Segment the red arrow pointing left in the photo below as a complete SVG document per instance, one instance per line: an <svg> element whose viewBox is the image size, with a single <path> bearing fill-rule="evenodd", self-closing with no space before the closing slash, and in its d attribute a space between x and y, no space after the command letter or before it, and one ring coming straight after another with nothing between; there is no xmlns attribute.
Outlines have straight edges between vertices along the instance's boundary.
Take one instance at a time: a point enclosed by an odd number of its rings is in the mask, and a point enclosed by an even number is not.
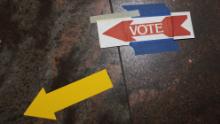
<svg viewBox="0 0 220 124"><path fill-rule="evenodd" d="M132 37L135 36L141 36L157 34L164 34L169 37L178 36L190 35L190 32L181 26L183 23L187 18L186 14L182 16L171 16L164 18L165 19L161 22L150 23L138 24L131 25L132 21L133 20L123 21L117 24L116 25L105 32L103 34L108 36L127 42L131 42L136 40Z"/></svg>
<svg viewBox="0 0 220 124"><path fill-rule="evenodd" d="M119 23L105 32L103 34L117 39L128 42L133 41L134 41L136 40L132 38L132 34L130 30L129 31L129 27L133 21L131 20L127 21L123 21Z"/></svg>

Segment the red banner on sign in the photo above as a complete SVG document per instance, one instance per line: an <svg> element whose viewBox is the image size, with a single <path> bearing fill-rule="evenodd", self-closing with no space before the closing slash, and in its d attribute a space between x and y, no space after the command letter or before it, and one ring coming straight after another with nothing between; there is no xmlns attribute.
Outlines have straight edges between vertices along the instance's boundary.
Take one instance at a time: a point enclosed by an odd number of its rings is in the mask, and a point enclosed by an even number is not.
<svg viewBox="0 0 220 124"><path fill-rule="evenodd" d="M190 32L181 26L187 18L187 16L185 15L183 16L173 16L165 17L163 21L161 22L150 23L136 24L132 24L133 20L123 21L119 23L102 34L127 42L130 42L135 41L134 36L143 36L159 34L163 34L169 37L180 36L190 35Z"/></svg>

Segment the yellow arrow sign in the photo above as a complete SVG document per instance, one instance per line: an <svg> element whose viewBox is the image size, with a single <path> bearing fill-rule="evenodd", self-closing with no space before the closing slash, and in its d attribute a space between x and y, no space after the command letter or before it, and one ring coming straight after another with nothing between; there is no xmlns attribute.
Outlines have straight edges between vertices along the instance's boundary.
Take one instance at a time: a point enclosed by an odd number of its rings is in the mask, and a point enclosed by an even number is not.
<svg viewBox="0 0 220 124"><path fill-rule="evenodd" d="M72 83L68 85L56 90L49 93L46 93L44 88L41 89L41 90L28 108L24 114L24 115L29 116L48 119L56 120L56 118L55 113L63 109L79 102L93 96L98 94L113 87L110 77L109 77L106 69L104 70L96 73L92 75L78 81Z"/></svg>

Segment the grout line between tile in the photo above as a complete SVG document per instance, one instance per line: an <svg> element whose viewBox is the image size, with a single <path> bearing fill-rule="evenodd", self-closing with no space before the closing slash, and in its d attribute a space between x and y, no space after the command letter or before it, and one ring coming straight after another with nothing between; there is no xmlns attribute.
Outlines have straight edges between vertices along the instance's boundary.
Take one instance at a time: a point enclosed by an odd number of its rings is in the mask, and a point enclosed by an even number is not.
<svg viewBox="0 0 220 124"><path fill-rule="evenodd" d="M123 81L125 88L126 97L128 106L129 114L130 123L132 124L133 123L132 114L131 108L129 100L128 89L126 80L125 76L124 67L123 65L121 53L120 46L117 47L118 50L120 62L120 64L122 72ZM109 2L111 13L114 13L113 7L112 0L109 0Z"/></svg>

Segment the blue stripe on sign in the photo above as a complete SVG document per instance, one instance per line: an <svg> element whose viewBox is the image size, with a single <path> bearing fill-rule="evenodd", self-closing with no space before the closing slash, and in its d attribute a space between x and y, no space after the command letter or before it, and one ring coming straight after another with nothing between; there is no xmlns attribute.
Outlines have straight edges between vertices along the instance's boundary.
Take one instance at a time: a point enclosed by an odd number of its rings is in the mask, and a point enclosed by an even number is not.
<svg viewBox="0 0 220 124"><path fill-rule="evenodd" d="M161 40L155 40L149 41L135 42L131 42L130 45L135 51L135 55L151 54L156 53L165 52L178 51L179 49L179 47L177 43L172 39L165 39Z"/></svg>
<svg viewBox="0 0 220 124"><path fill-rule="evenodd" d="M180 49L176 41L173 40L175 39L165 39L161 40L146 41L136 42L131 42L130 45L134 50L136 55L150 54L155 53L165 52L172 51L177 51ZM162 3L158 4L148 4L130 5L122 5L122 7L128 11L137 10L139 10L141 16L139 17L146 17L159 16L163 16L170 15L170 11L168 7L164 4L160 4Z"/></svg>
<svg viewBox="0 0 220 124"><path fill-rule="evenodd" d="M170 11L168 7L164 4L162 3L158 3L160 4L145 4L129 5L122 5L122 7L128 11L137 10L139 10L141 16L139 17L146 17L157 16L161 16L170 15Z"/></svg>

